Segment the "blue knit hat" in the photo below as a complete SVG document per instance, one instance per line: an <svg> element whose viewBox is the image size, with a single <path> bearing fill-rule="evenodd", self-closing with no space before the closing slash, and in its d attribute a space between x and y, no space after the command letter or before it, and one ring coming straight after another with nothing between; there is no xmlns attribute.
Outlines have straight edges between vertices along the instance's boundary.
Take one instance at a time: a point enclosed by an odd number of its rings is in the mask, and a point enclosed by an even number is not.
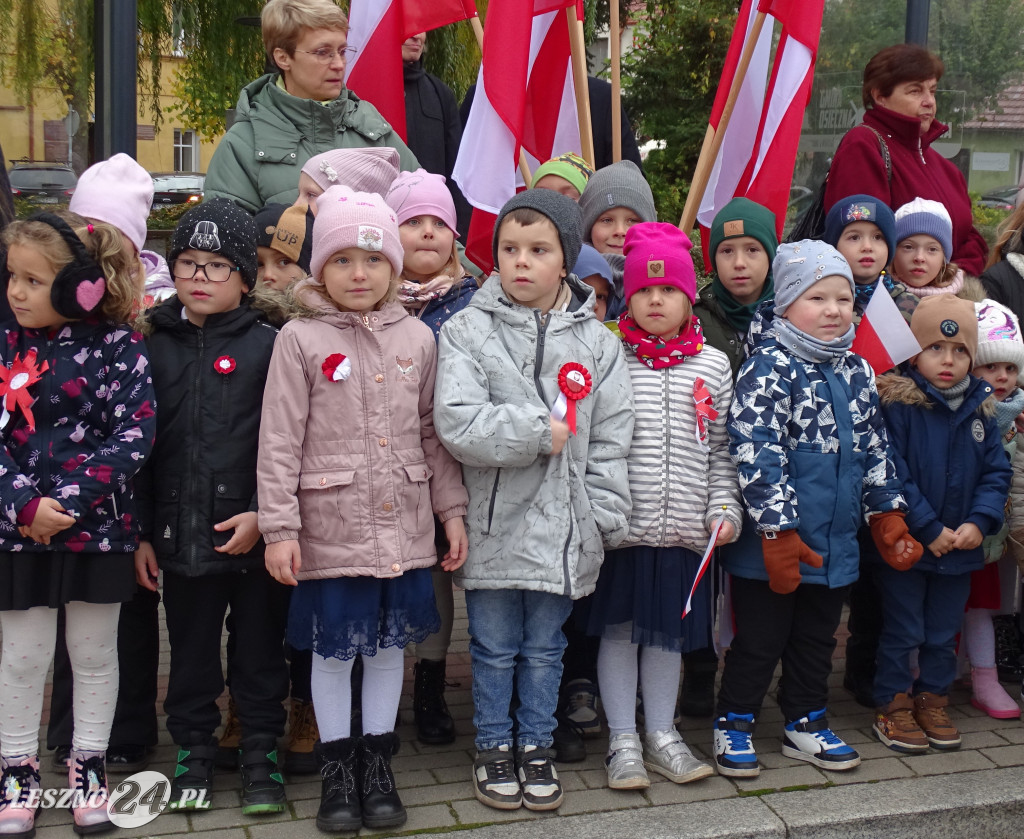
<svg viewBox="0 0 1024 839"><path fill-rule="evenodd" d="M881 232L886 242L888 251L886 265L890 264L895 254L897 239L895 216L889 206L883 201L873 196L862 194L857 194L842 199L832 206L826 217L823 240L833 246L837 246L845 227L855 222L863 221L873 223Z"/></svg>
<svg viewBox="0 0 1024 839"><path fill-rule="evenodd" d="M914 235L921 234L931 236L942 245L946 263L952 260L952 222L948 211L940 202L917 197L897 209L895 216L896 241L898 243Z"/></svg>
<svg viewBox="0 0 1024 839"><path fill-rule="evenodd" d="M581 279L596 275L603 277L610 284L614 285L612 270L606 259L591 245L583 244L572 272Z"/></svg>

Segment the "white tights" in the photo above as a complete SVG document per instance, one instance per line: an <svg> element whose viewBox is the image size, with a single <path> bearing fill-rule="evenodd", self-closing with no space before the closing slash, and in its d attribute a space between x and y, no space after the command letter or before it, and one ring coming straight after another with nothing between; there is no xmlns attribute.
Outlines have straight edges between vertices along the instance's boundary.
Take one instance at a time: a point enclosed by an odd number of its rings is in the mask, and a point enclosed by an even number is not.
<svg viewBox="0 0 1024 839"><path fill-rule="evenodd" d="M626 733L636 733L636 693L638 678L642 690L646 732L672 729L681 668L681 654L652 647L641 648L638 664L637 645L626 639L609 638L607 634L601 639L597 663L600 692L611 736Z"/></svg>
<svg viewBox="0 0 1024 839"><path fill-rule="evenodd" d="M384 734L394 730L402 689L404 661L404 650L397 647L378 648L374 656L362 656L364 670L362 692L362 727L365 734ZM313 658L311 683L312 697L322 742L328 742L348 738L351 733L351 675L355 659L342 660L335 658L326 658L314 653Z"/></svg>
<svg viewBox="0 0 1024 839"><path fill-rule="evenodd" d="M3 642L0 664L0 755L6 758L38 754L38 737L46 677L54 653L58 611L47 607L0 612ZM93 604L76 601L66 604L66 641L73 673L73 749L88 751L106 751L114 715L118 689L117 632L120 604Z"/></svg>

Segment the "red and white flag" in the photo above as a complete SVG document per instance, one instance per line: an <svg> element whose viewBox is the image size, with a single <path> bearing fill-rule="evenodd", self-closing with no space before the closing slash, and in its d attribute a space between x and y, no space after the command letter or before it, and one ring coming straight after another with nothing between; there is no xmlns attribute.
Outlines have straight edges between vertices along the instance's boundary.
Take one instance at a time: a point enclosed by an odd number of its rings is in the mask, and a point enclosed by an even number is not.
<svg viewBox="0 0 1024 839"><path fill-rule="evenodd" d="M407 138L406 127L403 71L401 55L402 41L413 35L477 16L474 0L352 0L350 8L348 42L356 51L347 64L345 77L347 86L361 98L373 104L403 139Z"/></svg>
<svg viewBox="0 0 1024 839"><path fill-rule="evenodd" d="M866 359L877 375L884 373L921 351L921 347L895 302L883 283L879 280L857 327L851 350Z"/></svg>
<svg viewBox="0 0 1024 839"><path fill-rule="evenodd" d="M756 14L763 11L767 16L756 45L698 213L706 261L709 229L716 213L735 196L744 196L770 209L776 215L777 233L781 239L804 112L810 97L824 5L824 0L744 0L740 10L709 124L716 129L745 45L750 36ZM780 39L771 62L773 29L776 22L781 26Z"/></svg>
<svg viewBox="0 0 1024 839"><path fill-rule="evenodd" d="M467 238L467 253L474 262L489 271L492 266L491 238L496 215L523 183L517 168L520 149L526 150L531 171L540 163L566 152L580 152L581 146L573 83L568 26L564 9L578 5L576 0L490 0L485 21L483 57L470 113L465 126L453 176L474 210Z"/></svg>

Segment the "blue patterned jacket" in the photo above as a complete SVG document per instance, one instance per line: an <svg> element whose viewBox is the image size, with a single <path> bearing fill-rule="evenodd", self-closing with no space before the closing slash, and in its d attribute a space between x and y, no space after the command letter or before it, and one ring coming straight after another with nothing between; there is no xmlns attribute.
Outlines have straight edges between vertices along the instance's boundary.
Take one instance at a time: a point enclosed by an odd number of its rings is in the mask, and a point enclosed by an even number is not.
<svg viewBox="0 0 1024 839"><path fill-rule="evenodd" d="M730 451L737 466L742 496L757 533L797 529L802 540L825 559L821 570L801 565L802 581L836 588L853 582L858 577L859 553L855 534L870 513L906 509L881 414L873 374L867 362L851 353L832 363L813 364L796 357L780 346L768 331L740 370L729 422ZM723 551L723 564L730 573L747 578L768 580L758 541L747 550Z"/></svg>

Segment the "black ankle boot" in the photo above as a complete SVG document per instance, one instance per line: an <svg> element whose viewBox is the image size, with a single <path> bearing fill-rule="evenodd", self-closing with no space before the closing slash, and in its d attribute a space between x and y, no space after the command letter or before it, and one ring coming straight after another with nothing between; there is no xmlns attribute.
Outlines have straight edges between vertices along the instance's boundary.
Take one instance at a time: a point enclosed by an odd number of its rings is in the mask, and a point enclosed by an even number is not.
<svg viewBox="0 0 1024 839"><path fill-rule="evenodd" d="M363 825L358 774L358 738L350 737L334 741L318 742L314 749L323 779L320 804L316 819L317 828L323 832L329 833L357 831Z"/></svg>
<svg viewBox="0 0 1024 839"><path fill-rule="evenodd" d="M277 758L277 738L272 734L246 736L241 740L239 759L242 784L242 815L262 815L283 812L287 806L287 802L283 779L278 769Z"/></svg>
<svg viewBox="0 0 1024 839"><path fill-rule="evenodd" d="M396 788L395 780L391 767L391 757L398 751L399 739L394 732L377 735L365 735L360 739L359 756L359 770L361 778L362 825L372 829L399 827L405 823L407 815Z"/></svg>
<svg viewBox="0 0 1024 839"><path fill-rule="evenodd" d="M413 700L414 716L417 729L417 739L422 743L434 745L443 745L452 743L455 739L454 722L444 699L446 667L446 661L433 661L424 659L419 661L415 666L414 696Z"/></svg>

